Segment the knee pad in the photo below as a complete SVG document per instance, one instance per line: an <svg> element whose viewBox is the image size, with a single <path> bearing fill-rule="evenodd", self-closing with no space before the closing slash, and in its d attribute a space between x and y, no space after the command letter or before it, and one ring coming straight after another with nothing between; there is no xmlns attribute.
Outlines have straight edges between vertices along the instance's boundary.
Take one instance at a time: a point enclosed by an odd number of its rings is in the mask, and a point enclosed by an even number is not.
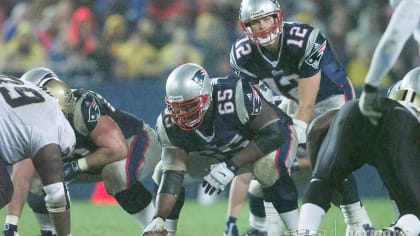
<svg viewBox="0 0 420 236"><path fill-rule="evenodd" d="M50 214L49 213L46 207L44 198L45 196L44 194L40 195L41 194L35 194L31 192L29 192L27 198L27 202L30 207L34 213L46 214Z"/></svg>
<svg viewBox="0 0 420 236"><path fill-rule="evenodd" d="M320 179L311 179L310 183L307 188L303 198L303 202L302 204L306 203L310 203L315 204L323 208L326 213L328 211L330 207L330 203L332 199L332 192L328 182Z"/></svg>
<svg viewBox="0 0 420 236"><path fill-rule="evenodd" d="M48 211L49 212L59 213L60 212L64 212L70 208L70 202L66 185L62 182L58 182L56 183L50 184L43 187L43 189L46 195L45 196L44 201L45 199L45 204Z"/></svg>
<svg viewBox="0 0 420 236"><path fill-rule="evenodd" d="M249 193L250 194L254 196L259 198L263 198L262 186L261 185L257 180L251 180L248 191Z"/></svg>
<svg viewBox="0 0 420 236"><path fill-rule="evenodd" d="M185 189L183 186L178 197L177 198L176 202L170 214L169 213L168 219L175 220L177 220L179 217L180 212L184 204L185 198Z"/></svg>
<svg viewBox="0 0 420 236"><path fill-rule="evenodd" d="M295 185L292 179L288 175L284 175L279 178L273 185L267 188L263 188L264 200L268 202L272 202L275 207L279 213L286 212L297 209L298 205L297 203L298 193Z"/></svg>
<svg viewBox="0 0 420 236"><path fill-rule="evenodd" d="M130 214L138 213L142 210L150 203L152 199L152 194L139 182L134 183L129 189L124 190L115 194L115 198L123 209Z"/></svg>
<svg viewBox="0 0 420 236"><path fill-rule="evenodd" d="M265 212L264 203L264 199L259 197L253 196L255 195L250 194L249 197L249 204L250 212L254 215L260 217L264 217L266 216Z"/></svg>

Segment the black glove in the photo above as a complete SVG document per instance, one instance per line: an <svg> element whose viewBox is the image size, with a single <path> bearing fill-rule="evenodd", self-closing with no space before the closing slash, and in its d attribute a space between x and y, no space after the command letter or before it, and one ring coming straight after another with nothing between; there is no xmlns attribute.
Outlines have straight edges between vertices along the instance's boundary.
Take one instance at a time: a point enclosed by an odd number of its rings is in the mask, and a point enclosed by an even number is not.
<svg viewBox="0 0 420 236"><path fill-rule="evenodd" d="M76 159L72 161L65 161L64 164L64 179L66 182L70 182L71 181L78 176L81 172L79 165Z"/></svg>
<svg viewBox="0 0 420 236"><path fill-rule="evenodd" d="M382 117L382 112L380 111L379 96L378 89L375 87L368 84L365 84L364 89L359 100L358 106L362 114L368 118L370 122L374 125L378 125L378 120Z"/></svg>

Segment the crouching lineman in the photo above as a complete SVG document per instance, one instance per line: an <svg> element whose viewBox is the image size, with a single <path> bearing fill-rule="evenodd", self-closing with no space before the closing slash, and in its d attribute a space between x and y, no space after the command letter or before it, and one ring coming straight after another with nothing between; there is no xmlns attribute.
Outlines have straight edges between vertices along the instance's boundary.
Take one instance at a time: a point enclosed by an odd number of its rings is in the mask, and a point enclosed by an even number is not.
<svg viewBox="0 0 420 236"><path fill-rule="evenodd" d="M156 211L153 221L145 228L143 236L155 232L168 232L168 236L175 235L177 227L177 222L185 197L185 191L183 187L183 178L186 173L198 178L204 178L203 185L207 194L221 193L236 175L245 172L252 172L256 179L262 184L264 198L273 203L289 230L296 229L298 217L297 190L282 160L295 157L297 146L297 137L292 125L292 119L273 104L267 102L254 88L251 83L239 78L234 74L224 77L210 79L206 71L198 65L188 63L175 68L170 74L166 82L166 95L165 99L167 107L157 119L157 130L162 147L162 165L160 169L156 168L154 178L159 187L156 202Z"/></svg>
<svg viewBox="0 0 420 236"><path fill-rule="evenodd" d="M107 192L114 197L122 208L134 217L143 228L152 220L154 209L151 193L145 188L141 182L144 178L151 175L153 170L160 158L161 149L155 131L142 121L132 115L114 107L97 93L83 89L76 89L72 90L51 71L45 68L36 68L22 75L22 80L31 81L46 90L57 100L76 133L76 148L72 154L72 158L64 163L65 178L66 182L82 183L103 181ZM41 190L36 193L36 189L28 195L28 202L35 213L45 235L55 232L49 223L45 210L42 206ZM15 204L8 207L8 214L19 216L21 211L24 200L16 199Z"/></svg>
<svg viewBox="0 0 420 236"><path fill-rule="evenodd" d="M2 208L13 198L20 195L19 190L21 186L29 187L29 181L16 184L10 177L7 169L7 165L18 164L28 162L38 171L40 179L40 188L45 194L42 200L42 206L45 210L45 215L49 216L55 227L57 236L67 236L71 234L70 219L70 203L66 186L64 182L63 159L74 149L76 138L73 130L53 98L39 88L32 84L15 78L0 76L0 174L0 208ZM8 221L17 223L17 217L8 216ZM8 230L16 230L16 225L6 225ZM15 176L21 176L20 172Z"/></svg>
<svg viewBox="0 0 420 236"><path fill-rule="evenodd" d="M313 235L319 227L323 216L328 209L331 199L331 187L339 183L346 176L366 163L375 167L385 184L392 198L396 203L400 217L388 228L383 230L381 235L393 235L416 236L420 235L420 171L420 147L419 143L420 137L420 67L417 67L406 74L400 83L392 88L387 98L380 98L378 110L383 114L376 122L372 123L369 117L364 116L360 111L357 101L353 101L343 106L341 110L337 113L321 146L318 155L312 178L303 199L299 224L299 232L303 235Z"/></svg>

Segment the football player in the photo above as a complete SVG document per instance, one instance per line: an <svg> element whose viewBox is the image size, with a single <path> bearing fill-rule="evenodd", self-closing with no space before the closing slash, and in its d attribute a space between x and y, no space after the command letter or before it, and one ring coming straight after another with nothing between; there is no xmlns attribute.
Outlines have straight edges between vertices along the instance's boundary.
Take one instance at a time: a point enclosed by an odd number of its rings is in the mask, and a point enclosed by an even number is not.
<svg viewBox="0 0 420 236"><path fill-rule="evenodd" d="M420 46L420 0L390 0L390 5L395 9L389 23L376 48L375 49L365 82L364 91L363 91L359 101L359 106L362 113L370 119L372 123L377 123L377 119L382 115L378 103L378 87L380 82L396 61L408 39L413 35Z"/></svg>
<svg viewBox="0 0 420 236"><path fill-rule="evenodd" d="M76 134L76 147L72 154L72 158L64 162L65 180L69 182L80 183L103 181L107 192L114 197L122 208L136 219L141 226L145 227L152 219L154 208L150 191L140 182L152 174L153 170L160 158L161 149L155 131L149 125L130 114L114 107L99 94L89 90L81 89L71 89L50 70L46 68L36 68L24 74L21 79L33 82L44 89L59 101L60 105ZM49 231L54 232L54 228L48 225L48 219L45 214L45 210L40 205L42 193L32 187L28 198L28 202L41 224L41 228L47 236ZM9 214L19 216L22 208L22 201L17 200L13 208L9 207Z"/></svg>
<svg viewBox="0 0 420 236"><path fill-rule="evenodd" d="M297 190L282 160L290 158L295 156L297 145L297 137L292 126L292 119L273 104L267 102L253 86L251 82L244 79L240 79L234 74L223 77L210 79L208 74L202 67L195 64L188 63L179 66L170 73L166 82L166 95L165 99L167 107L160 115L157 120L157 130L162 147L161 165L155 169L154 178L159 187L156 202L156 211L154 219L144 230L144 234L168 232L169 236L176 235L177 222L185 197L183 185L183 180L186 173L198 178L204 178L203 185L207 194L221 193L236 175L245 172L252 172L256 179L261 183L264 199L273 203L276 211L282 216L286 226L290 229L295 229L296 225L290 219L298 218Z"/></svg>
<svg viewBox="0 0 420 236"><path fill-rule="evenodd" d="M420 175L419 171L420 165L420 147L419 143L420 137L420 67L417 67L406 74L400 83L393 88L387 98L381 98L379 102L382 115L373 125L370 119L362 114L358 106L358 101L352 101L342 107L337 113L319 150L312 177L303 199L299 223L299 233L303 235L313 235L318 228L324 214L328 211L331 198L331 189L340 182L349 174L365 164L369 164L375 167L385 184L392 198L396 203L400 215L394 224L383 231L381 235L393 235L416 236L420 235Z"/></svg>
<svg viewBox="0 0 420 236"><path fill-rule="evenodd" d="M40 181L40 188L45 194L42 202L46 215L50 217L56 230L57 235L66 236L71 235L70 218L70 202L67 189L64 180L63 160L74 148L76 140L74 132L55 100L35 85L18 79L0 75L0 152L1 156L0 163L1 172L0 183L0 207L2 208L14 197L21 194L18 190L21 186L29 186L29 181L15 182L14 178L22 173L13 174L11 180L6 166L16 163L16 165L28 163L39 173ZM8 224L8 230L16 230L16 224L12 225ZM17 223L17 218L9 216L8 221Z"/></svg>
<svg viewBox="0 0 420 236"><path fill-rule="evenodd" d="M256 84L262 80L277 94L281 94L285 98L279 106L293 117L294 126L297 132L300 145L304 146L306 142L306 132L308 124L316 117L331 109L340 107L346 102L355 98L354 90L343 65L336 58L328 41L317 28L306 24L294 22L283 22L283 12L278 2L274 0L242 0L239 15L241 27L246 36L239 38L232 47L230 54L231 67L242 77L251 80ZM342 187L344 196L340 204L349 232L354 229L358 229L364 225L368 227L372 224L366 212L361 205L354 177L350 175ZM271 210L272 206L267 202L262 203L257 194L256 188L250 188L250 227L249 232L259 235L265 235L266 221L269 227L277 228L277 233L272 235L282 235L281 229L277 227L281 223L279 217ZM246 197L246 191L250 178L249 176L237 176L234 181L233 188L230 192L227 223L226 221L225 236L233 236L238 235L228 233L236 231L235 221L239 213L240 206ZM265 210L261 206L265 206Z"/></svg>

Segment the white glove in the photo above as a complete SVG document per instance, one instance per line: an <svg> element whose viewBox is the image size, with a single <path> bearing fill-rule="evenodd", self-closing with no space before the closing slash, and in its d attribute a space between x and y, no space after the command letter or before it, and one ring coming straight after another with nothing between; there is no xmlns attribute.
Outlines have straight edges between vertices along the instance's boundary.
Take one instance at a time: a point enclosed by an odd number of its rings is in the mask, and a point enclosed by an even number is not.
<svg viewBox="0 0 420 236"><path fill-rule="evenodd" d="M379 107L379 100L378 89L375 87L368 84L365 84L364 89L359 100L358 105L361 112L364 116L366 116L373 125L377 125L379 119L382 115L382 114Z"/></svg>
<svg viewBox="0 0 420 236"><path fill-rule="evenodd" d="M230 182L231 182L235 175L235 169L232 165L230 169L225 161L221 163L211 165L210 169L210 173L206 176L204 177L204 181L202 185L205 189L205 193L207 193L211 196L217 189L217 194L220 194Z"/></svg>
<svg viewBox="0 0 420 236"><path fill-rule="evenodd" d="M149 233L162 233L167 234L167 231L165 227L165 220L160 217L158 217L154 219L144 228L142 236L148 236Z"/></svg>
<svg viewBox="0 0 420 236"><path fill-rule="evenodd" d="M306 143L307 135L306 136L307 124L305 122L294 118L293 121L293 126L296 132L298 141L298 144Z"/></svg>

